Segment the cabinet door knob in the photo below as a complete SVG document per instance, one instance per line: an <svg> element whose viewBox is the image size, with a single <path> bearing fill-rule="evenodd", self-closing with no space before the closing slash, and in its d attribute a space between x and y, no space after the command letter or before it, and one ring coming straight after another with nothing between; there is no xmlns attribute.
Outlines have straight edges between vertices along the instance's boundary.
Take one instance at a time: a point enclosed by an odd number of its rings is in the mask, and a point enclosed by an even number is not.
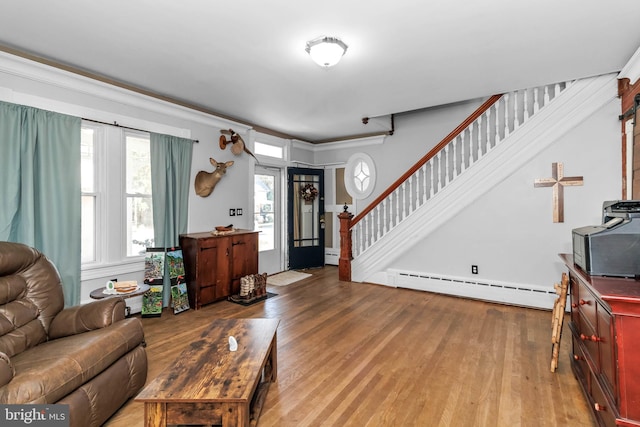
<svg viewBox="0 0 640 427"><path fill-rule="evenodd" d="M585 299L580 299L579 302L580 305L590 305L590 301L584 300Z"/></svg>
<svg viewBox="0 0 640 427"><path fill-rule="evenodd" d="M578 306L578 304L576 303L572 303L571 306L573 308L577 308Z"/></svg>
<svg viewBox="0 0 640 427"><path fill-rule="evenodd" d="M598 403L595 403L594 405L594 409L597 411L605 411L606 409L606 407Z"/></svg>
<svg viewBox="0 0 640 427"><path fill-rule="evenodd" d="M574 361L575 360L577 361L582 359L582 357L576 354L573 354Z"/></svg>
<svg viewBox="0 0 640 427"><path fill-rule="evenodd" d="M592 335L591 337L591 341L595 342L599 342L603 340L599 337L595 335Z"/></svg>

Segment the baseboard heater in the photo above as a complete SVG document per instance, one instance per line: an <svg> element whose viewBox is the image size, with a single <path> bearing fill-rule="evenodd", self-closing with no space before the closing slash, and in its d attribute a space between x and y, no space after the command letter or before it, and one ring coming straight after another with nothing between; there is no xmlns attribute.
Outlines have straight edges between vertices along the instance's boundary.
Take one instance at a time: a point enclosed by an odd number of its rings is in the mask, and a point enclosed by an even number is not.
<svg viewBox="0 0 640 427"><path fill-rule="evenodd" d="M389 270L388 273L396 287L419 290L488 301L513 305L543 309L551 309L557 296L553 287L547 288L534 285L527 285L488 281L476 281L467 279L395 270Z"/></svg>

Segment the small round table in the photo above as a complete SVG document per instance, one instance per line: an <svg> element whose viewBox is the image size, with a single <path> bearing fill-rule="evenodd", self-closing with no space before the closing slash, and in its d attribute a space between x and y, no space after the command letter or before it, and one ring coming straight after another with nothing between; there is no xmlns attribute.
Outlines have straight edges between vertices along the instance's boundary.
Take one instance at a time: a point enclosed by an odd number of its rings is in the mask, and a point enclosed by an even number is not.
<svg viewBox="0 0 640 427"><path fill-rule="evenodd" d="M94 290L90 292L90 297L93 299L102 299L110 297L116 297L129 298L141 295L148 291L151 287L147 284L138 284L138 289L132 292L124 293L120 293L108 294L104 293L106 287L99 288ZM126 306L126 317L130 316L130 307Z"/></svg>

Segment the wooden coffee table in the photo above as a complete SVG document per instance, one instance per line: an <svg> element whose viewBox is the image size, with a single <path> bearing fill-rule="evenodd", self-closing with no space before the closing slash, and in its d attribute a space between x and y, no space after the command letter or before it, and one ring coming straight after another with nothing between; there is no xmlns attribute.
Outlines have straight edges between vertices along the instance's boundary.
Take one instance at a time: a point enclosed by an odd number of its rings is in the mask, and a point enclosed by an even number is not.
<svg viewBox="0 0 640 427"><path fill-rule="evenodd" d="M274 319L217 319L206 329L198 340L191 343L172 364L146 386L134 400L145 403L145 426L162 426L177 424L195 424L231 426L237 427L255 425L264 401L269 384L277 380L277 338L276 331L280 320ZM238 351L230 351L228 336L234 336L238 344Z"/></svg>

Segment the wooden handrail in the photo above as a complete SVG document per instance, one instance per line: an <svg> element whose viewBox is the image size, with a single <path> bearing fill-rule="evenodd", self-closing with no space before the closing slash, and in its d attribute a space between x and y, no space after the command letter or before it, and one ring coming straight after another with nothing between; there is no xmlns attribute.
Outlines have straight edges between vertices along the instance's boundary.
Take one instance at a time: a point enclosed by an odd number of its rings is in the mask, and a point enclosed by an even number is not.
<svg viewBox="0 0 640 427"><path fill-rule="evenodd" d="M350 226L352 228L381 202L400 186L406 180L418 170L464 130L502 97L502 94L492 96L470 115L458 126L435 146L424 156L391 185L373 201L361 212L352 219Z"/></svg>

